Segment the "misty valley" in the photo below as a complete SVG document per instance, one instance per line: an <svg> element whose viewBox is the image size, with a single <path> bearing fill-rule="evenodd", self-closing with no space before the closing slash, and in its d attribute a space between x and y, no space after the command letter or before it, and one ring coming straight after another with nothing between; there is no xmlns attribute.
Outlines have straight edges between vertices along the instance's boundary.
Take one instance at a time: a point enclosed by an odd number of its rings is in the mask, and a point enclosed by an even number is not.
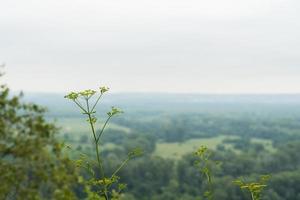
<svg viewBox="0 0 300 200"><path fill-rule="evenodd" d="M270 174L271 176L268 186L263 193L263 199L282 200L293 200L300 199L300 157L298 153L300 149L300 104L299 95L186 95L138 94L112 94L105 99L99 107L102 112L109 109L109 105L118 104L126 112L112 120L105 131L101 145L103 155L107 161L103 167L108 171L116 167L132 148L138 147L144 150L144 154L131 162L120 171L121 181L127 184L127 188L124 193L124 199L132 200L136 199L143 200L149 199L158 200L179 199L186 200L199 198L205 191L205 185L202 177L194 166L195 158L194 152L203 145L212 150L214 159L220 161L221 165L215 169L214 186L215 199L229 200L236 199L250 199L246 191L242 191L232 183L236 178L243 177L247 180L255 180L262 174ZM83 152L89 155L96 154L91 144L91 137L84 117L75 112L73 107L64 102L60 95L28 95L28 100L33 100L47 106L49 110L47 117L49 121L55 121L61 129L58 138L77 151L67 152L74 160L78 157L78 152ZM99 124L104 123L100 113Z"/></svg>

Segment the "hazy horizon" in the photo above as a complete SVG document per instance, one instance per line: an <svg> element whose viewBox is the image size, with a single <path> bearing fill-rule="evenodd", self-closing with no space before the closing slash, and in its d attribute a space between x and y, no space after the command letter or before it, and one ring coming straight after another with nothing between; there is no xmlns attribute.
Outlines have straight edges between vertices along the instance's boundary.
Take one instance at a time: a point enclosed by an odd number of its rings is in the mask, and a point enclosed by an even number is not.
<svg viewBox="0 0 300 200"><path fill-rule="evenodd" d="M50 92L61 93L88 88L96 88L100 85L110 86L112 92L206 93L213 94L273 94L300 93L300 11L300 2L295 0L249 0L241 1L235 0L189 1L175 0L149 1L145 0L111 1L83 1L79 0L43 1L34 0L30 1L12 0L1 2L0 23L1 36L0 41L0 62L6 63L4 81L15 91L22 90L26 92Z"/></svg>
<svg viewBox="0 0 300 200"><path fill-rule="evenodd" d="M114 91L110 88L109 93L113 95L149 95L153 94L162 95L189 95L210 96L296 96L300 95L300 92L282 93L269 92L263 93L249 93L245 92L235 93L229 93L223 92L225 93L210 92L212 93L206 92L186 92L166 91ZM28 91L20 89L21 90L11 90L12 93L15 94L22 92L25 92L25 94L32 95L63 95L63 96L70 92L75 92L80 91L82 90L69 90L65 92L61 91ZM87 88L85 89L90 89L97 90L97 88Z"/></svg>

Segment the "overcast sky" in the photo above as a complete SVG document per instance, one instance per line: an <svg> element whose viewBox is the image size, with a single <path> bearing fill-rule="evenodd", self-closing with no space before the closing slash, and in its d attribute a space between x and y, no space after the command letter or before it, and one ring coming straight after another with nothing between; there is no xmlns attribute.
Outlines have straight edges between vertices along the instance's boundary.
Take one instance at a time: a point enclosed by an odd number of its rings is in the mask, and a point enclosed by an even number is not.
<svg viewBox="0 0 300 200"><path fill-rule="evenodd" d="M300 0L87 0L0 0L0 63L5 61L5 80L13 90L52 92L64 92L75 89L95 88L99 85L107 85L115 92L139 91L220 93L300 93Z"/></svg>

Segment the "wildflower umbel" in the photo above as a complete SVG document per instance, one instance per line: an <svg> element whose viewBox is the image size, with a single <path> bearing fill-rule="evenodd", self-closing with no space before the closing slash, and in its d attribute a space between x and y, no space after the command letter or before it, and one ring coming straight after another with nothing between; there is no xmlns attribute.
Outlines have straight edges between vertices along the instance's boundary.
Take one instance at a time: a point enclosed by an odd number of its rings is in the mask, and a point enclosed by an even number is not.
<svg viewBox="0 0 300 200"><path fill-rule="evenodd" d="M100 93L102 94L110 90L109 89L109 88L104 86L103 87L99 87Z"/></svg>
<svg viewBox="0 0 300 200"><path fill-rule="evenodd" d="M113 107L112 106L111 111L110 111L106 114L110 117L114 116L115 115L123 113L123 111L122 110L115 107Z"/></svg>
<svg viewBox="0 0 300 200"><path fill-rule="evenodd" d="M64 98L66 98L72 100L76 100L78 98L79 94L75 92L70 92L70 93L64 96Z"/></svg>
<svg viewBox="0 0 300 200"><path fill-rule="evenodd" d="M89 90L84 90L80 92L79 91L79 95L87 99L91 98L96 92L95 90L87 89Z"/></svg>
<svg viewBox="0 0 300 200"><path fill-rule="evenodd" d="M90 99L95 93L96 95L96 91L94 90L93 90L87 89L89 90L85 90L78 92L71 92L64 97L71 100L77 100L79 97L83 97L85 99Z"/></svg>
<svg viewBox="0 0 300 200"><path fill-rule="evenodd" d="M247 183L243 180L241 178L234 181L232 182L237 185L242 189L247 190L250 192L252 200L260 200L262 192L267 186L266 182L267 183L271 176L269 175L262 175L259 180L258 182L253 182Z"/></svg>

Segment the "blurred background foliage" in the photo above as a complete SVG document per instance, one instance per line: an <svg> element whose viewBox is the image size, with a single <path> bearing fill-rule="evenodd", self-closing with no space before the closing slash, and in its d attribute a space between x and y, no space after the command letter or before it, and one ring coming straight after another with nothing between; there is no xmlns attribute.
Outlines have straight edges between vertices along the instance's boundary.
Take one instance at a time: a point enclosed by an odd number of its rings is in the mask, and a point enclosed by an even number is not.
<svg viewBox="0 0 300 200"><path fill-rule="evenodd" d="M35 104L27 103L23 103L21 99L22 95L12 95L7 86L1 84L0 95L0 163L0 199L23 199L33 200L42 199L74 199L81 194L75 194L74 189L80 187L78 180L78 172L74 167L73 163L62 153L62 144L56 138L59 129L52 123L47 122L44 115L45 109Z"/></svg>
<svg viewBox="0 0 300 200"><path fill-rule="evenodd" d="M111 105L118 101L125 110L125 114L113 120L108 128L102 145L104 164L107 173L111 173L132 148L139 147L145 151L145 155L131 162L120 173L121 181L128 185L122 198L126 200L193 200L201 196L205 190L205 181L194 166L195 158L193 152L202 145L208 146L213 152L213 159L222 163L214 172L215 179L213 183L215 199L230 200L241 200L250 199L248 191L241 191L232 181L242 176L248 181L256 180L260 174L273 174L266 189L263 193L263 200L295 200L300 199L300 117L298 96L279 97L274 101L274 97L264 97L263 101L256 96L232 100L227 99L233 97L220 96L221 100L213 101L206 100L213 97L202 96L196 97L205 101L195 102L195 96L186 98L182 103L174 96L158 96L159 101L134 94L128 96L115 94L103 100L101 109L106 110ZM92 157L95 153L90 143L89 131L85 121L71 111L75 108L64 104L63 95L47 94L29 94L25 96L12 94L7 86L2 85L0 95L0 157L0 199L86 199L85 188L80 181L88 174L76 168L72 160L78 158L78 152L84 152ZM47 106L50 112L45 112L44 108L27 101L35 102ZM64 150L62 142L71 146L74 151Z"/></svg>

